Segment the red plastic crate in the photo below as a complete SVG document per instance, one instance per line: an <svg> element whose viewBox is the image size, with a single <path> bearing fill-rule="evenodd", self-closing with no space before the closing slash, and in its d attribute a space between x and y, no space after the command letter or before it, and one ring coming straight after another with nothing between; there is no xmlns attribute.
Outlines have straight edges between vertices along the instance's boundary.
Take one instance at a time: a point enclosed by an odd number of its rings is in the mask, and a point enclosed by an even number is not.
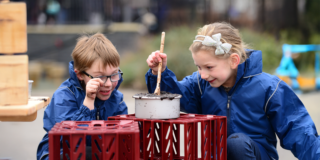
<svg viewBox="0 0 320 160"><path fill-rule="evenodd" d="M78 160L86 160L86 137L91 135L92 156L92 160L123 160L134 160L139 159L139 130L138 123L131 120L113 121L97 121L63 121L56 124L49 132L49 160L55 160L60 159L60 144L62 140L63 152L63 159ZM63 139L60 141L61 137Z"/></svg>
<svg viewBox="0 0 320 160"><path fill-rule="evenodd" d="M224 116L207 115L189 114L181 114L179 118L166 120L142 119L136 118L134 114L129 115L120 115L107 118L110 120L133 120L139 122L140 136L140 158L146 160L161 159L165 160L169 159L171 160L175 159L194 160L227 160L227 118ZM199 147L201 151L198 151Z"/></svg>

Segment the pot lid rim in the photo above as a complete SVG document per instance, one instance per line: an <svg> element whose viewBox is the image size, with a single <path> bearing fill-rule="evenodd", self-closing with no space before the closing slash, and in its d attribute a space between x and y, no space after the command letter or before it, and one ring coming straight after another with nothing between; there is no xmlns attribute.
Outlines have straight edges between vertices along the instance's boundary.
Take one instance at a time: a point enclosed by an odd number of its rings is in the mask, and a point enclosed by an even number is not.
<svg viewBox="0 0 320 160"><path fill-rule="evenodd" d="M147 97L143 96L140 98L139 96L133 95L132 98L139 99L150 99L148 100L153 99L161 99L161 97ZM177 99L182 98L182 95L179 95L175 97L172 99ZM163 98L163 100L168 99L170 98Z"/></svg>

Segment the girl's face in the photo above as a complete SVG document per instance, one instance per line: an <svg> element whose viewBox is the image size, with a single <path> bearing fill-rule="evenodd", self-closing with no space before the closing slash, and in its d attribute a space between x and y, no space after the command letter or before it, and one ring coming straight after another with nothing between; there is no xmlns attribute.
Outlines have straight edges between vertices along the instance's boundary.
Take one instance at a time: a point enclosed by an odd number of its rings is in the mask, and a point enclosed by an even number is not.
<svg viewBox="0 0 320 160"><path fill-rule="evenodd" d="M194 62L197 67L202 79L203 79L209 82L211 86L216 88L221 86L222 85L225 87L231 87L235 84L236 76L237 71L236 70L238 65L234 66L231 56L228 58L219 58L212 54L212 51L201 50L195 53L191 53L194 60Z"/></svg>
<svg viewBox="0 0 320 160"><path fill-rule="evenodd" d="M98 59L96 60L95 60L90 68L85 71L87 73L93 77L105 76L109 76L113 74L118 73L119 69L118 67L115 67L108 65L105 67L103 67L102 61ZM118 81L114 82L111 82L110 78L108 78L104 85L100 85L100 88L98 89L97 96L100 100L106 100L110 98L111 94L117 85L118 83ZM86 85L88 82L91 78L83 74L82 74L81 78L82 77Z"/></svg>

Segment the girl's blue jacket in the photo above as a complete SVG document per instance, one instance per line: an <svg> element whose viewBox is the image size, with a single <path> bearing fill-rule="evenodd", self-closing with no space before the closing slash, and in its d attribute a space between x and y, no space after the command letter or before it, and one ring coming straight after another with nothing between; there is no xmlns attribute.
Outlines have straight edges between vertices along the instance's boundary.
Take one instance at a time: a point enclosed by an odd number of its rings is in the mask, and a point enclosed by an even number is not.
<svg viewBox="0 0 320 160"><path fill-rule="evenodd" d="M167 68L162 74L161 86L161 90L176 93L182 94L181 103L181 110L190 113L220 115L227 116L228 122L228 136L233 133L243 133L247 135L257 143L265 148L270 158L279 159L276 148L277 144L276 133L278 136L282 147L286 149L291 150L294 156L302 160L318 160L320 156L320 140L314 123L303 104L288 85L275 76L262 72L262 51L248 50L248 54L249 58L243 63L238 66L237 76L235 85L228 93L221 87L217 88L211 87L209 83L201 78L199 73L195 72L191 75L186 77L181 81L177 81L174 73ZM156 87L157 76L152 74L150 69L145 76L149 93L153 93Z"/></svg>
<svg viewBox="0 0 320 160"><path fill-rule="evenodd" d="M58 122L69 120L74 121L84 121L97 120L97 116L101 120L106 120L110 116L120 115L123 114L127 114L127 107L123 99L123 94L117 90L119 86L123 79L120 80L116 88L112 93L109 99L105 101L102 101L98 99L95 100L95 110L90 110L82 104L86 95L85 90L81 86L75 72L74 73L73 60L69 64L69 70L70 78L63 82L53 95L50 103L45 110L44 115L43 122L44 124L43 129L47 132L40 143L37 150L37 160L42 159L40 160L48 159L49 150L48 149L49 145L48 140L48 133L54 125ZM91 141L87 140L87 145L90 145ZM99 115L96 114L99 113Z"/></svg>

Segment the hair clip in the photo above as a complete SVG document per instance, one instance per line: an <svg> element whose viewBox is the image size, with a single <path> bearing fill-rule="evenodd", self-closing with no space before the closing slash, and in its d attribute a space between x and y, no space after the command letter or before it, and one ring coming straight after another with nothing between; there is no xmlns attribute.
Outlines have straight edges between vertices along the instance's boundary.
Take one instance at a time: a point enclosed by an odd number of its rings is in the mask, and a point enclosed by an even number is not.
<svg viewBox="0 0 320 160"><path fill-rule="evenodd" d="M197 39L199 37L204 37L204 40L200 41L202 40L195 40L192 42L202 42L203 45L208 46L212 46L216 47L215 54L215 55L219 55L224 54L229 52L232 46L231 44L227 43L223 43L220 41L221 37L221 34L219 33L212 35L212 37L208 36L198 35L194 38Z"/></svg>

